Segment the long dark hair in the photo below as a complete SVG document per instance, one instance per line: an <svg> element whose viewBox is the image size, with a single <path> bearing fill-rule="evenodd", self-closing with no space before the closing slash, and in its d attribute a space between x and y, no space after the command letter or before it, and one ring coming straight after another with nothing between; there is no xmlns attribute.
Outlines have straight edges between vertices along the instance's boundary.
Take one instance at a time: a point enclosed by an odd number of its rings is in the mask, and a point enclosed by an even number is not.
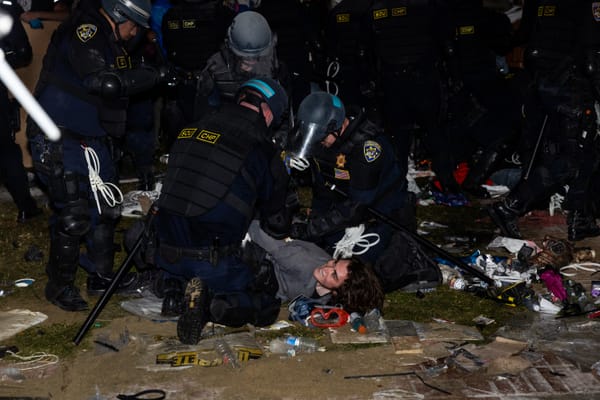
<svg viewBox="0 0 600 400"><path fill-rule="evenodd" d="M370 266L364 263L355 257L352 257L348 266L348 277L341 286L333 291L332 301L343 306L348 312L355 312L364 313L376 308L382 310L384 298L384 293L379 280Z"/></svg>

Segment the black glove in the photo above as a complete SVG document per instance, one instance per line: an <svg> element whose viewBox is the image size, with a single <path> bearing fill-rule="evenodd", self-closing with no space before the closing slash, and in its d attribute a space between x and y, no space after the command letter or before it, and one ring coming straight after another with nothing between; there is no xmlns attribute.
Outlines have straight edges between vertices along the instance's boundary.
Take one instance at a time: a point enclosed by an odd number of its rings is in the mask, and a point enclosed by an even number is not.
<svg viewBox="0 0 600 400"><path fill-rule="evenodd" d="M308 232L308 223L300 222L296 222L291 225L290 234L289 236L294 239L304 240L308 241L310 240L310 236Z"/></svg>

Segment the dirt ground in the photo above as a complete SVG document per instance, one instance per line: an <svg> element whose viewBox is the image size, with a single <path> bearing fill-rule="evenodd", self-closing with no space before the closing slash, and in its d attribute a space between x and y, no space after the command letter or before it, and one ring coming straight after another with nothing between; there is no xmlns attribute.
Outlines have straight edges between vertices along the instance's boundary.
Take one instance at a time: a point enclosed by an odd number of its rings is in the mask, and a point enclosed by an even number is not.
<svg viewBox="0 0 600 400"><path fill-rule="evenodd" d="M472 398L574 398L587 399L600 398L600 384L593 373L581 371L570 362L550 354L528 361L527 368L507 369L511 373L491 375L481 372L448 371L438 376L432 376L425 366L402 366L403 358L395 354L390 344L365 347L332 346L327 335L323 335L321 342L328 351L286 357L266 354L260 358L244 362L237 370L228 366L176 368L154 371L157 348L175 336L175 322L156 322L132 314L106 321L101 313L97 325L88 334L90 338L108 338L111 343L120 343L117 351L87 342L75 351L74 356L43 368L24 371L18 380L3 375L0 381L0 399L16 399L35 398L68 400L113 399L119 394L133 394L143 390L160 389L165 391L168 399L358 399L442 398L447 399ZM43 312L48 318L40 327L59 323L80 325L88 314L64 312L48 303L43 296L43 282L36 282L29 289L35 295L16 300L8 296L0 299L0 311L21 308ZM546 233L565 238L564 220L559 217L522 220L522 227L526 237L533 240L541 239ZM579 242L577 246L590 246L600 253L600 237ZM0 371L12 365L6 360L0 358ZM359 379L347 379L357 375L383 375ZM442 391L426 386L420 378L433 385ZM281 318L287 319L287 310L282 309ZM583 280L591 280L589 273ZM413 375L416 370L421 378Z"/></svg>

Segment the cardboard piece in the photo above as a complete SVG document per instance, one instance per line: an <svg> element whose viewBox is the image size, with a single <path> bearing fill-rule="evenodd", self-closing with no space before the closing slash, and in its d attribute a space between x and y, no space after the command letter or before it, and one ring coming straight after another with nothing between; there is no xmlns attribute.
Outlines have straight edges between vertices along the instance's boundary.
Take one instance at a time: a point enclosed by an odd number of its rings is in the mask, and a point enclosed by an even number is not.
<svg viewBox="0 0 600 400"><path fill-rule="evenodd" d="M0 311L0 341L5 340L25 330L46 320L48 316L42 313L23 309L14 309L7 311Z"/></svg>

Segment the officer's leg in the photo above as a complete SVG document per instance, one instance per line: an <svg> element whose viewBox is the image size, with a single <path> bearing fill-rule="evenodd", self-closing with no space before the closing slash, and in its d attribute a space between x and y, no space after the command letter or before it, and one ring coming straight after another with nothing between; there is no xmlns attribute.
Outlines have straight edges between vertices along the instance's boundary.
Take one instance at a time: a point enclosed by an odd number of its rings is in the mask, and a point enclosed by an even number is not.
<svg viewBox="0 0 600 400"><path fill-rule="evenodd" d="M104 204L101 207L102 212L98 217L98 221L91 229L86 238L87 248L87 256L95 271L88 275L87 284L87 291L89 295L98 295L104 292L111 283L115 251L114 234L116 226L120 213L120 207L110 207Z"/></svg>
<svg viewBox="0 0 600 400"><path fill-rule="evenodd" d="M24 168L21 150L19 146L14 142L14 138L10 124L9 102L7 93L5 87L0 87L0 170L5 186L18 209L17 221L23 222L42 213L37 206L29 191L29 185L26 172Z"/></svg>
<svg viewBox="0 0 600 400"><path fill-rule="evenodd" d="M57 213L51 226L50 235L50 253L46 271L49 279L45 291L46 298L54 304L67 311L78 311L87 309L87 303L83 300L74 284L76 273L79 263L80 245L82 237L90 229L90 221L87 200L79 199L79 180L76 174L66 173L62 176L64 180L64 189L59 187L62 183L50 180L50 192L51 199L57 207ZM59 193L64 190L63 196Z"/></svg>

